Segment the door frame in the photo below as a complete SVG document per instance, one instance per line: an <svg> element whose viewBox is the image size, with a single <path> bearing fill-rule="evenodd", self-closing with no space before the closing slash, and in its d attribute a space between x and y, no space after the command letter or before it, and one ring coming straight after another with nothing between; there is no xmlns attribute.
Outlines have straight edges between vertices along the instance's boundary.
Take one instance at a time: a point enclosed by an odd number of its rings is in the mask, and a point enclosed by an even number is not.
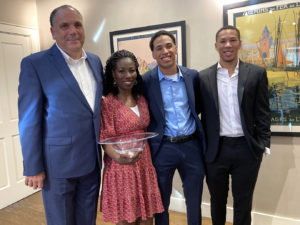
<svg viewBox="0 0 300 225"><path fill-rule="evenodd" d="M25 36L29 36L31 41L31 53L37 52L40 51L39 33L38 28L31 28L17 25L13 24L5 23L0 22L0 33L12 34L17 35Z"/></svg>
<svg viewBox="0 0 300 225"><path fill-rule="evenodd" d="M10 35L27 37L29 40L29 49L30 54L39 51L40 49L39 37L38 28L33 28L25 27L17 25L5 23L0 22L0 34L6 34ZM0 202L0 209L5 207L18 201L36 192L38 190L34 190L31 188L26 187L24 183L24 190L19 193L15 193L11 199L8 195L8 201L7 199Z"/></svg>

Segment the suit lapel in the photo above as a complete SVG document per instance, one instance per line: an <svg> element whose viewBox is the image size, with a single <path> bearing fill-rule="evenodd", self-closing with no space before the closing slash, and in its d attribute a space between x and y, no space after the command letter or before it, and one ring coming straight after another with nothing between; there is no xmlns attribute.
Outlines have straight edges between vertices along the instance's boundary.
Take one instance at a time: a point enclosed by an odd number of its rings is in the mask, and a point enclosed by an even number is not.
<svg viewBox="0 0 300 225"><path fill-rule="evenodd" d="M249 72L249 68L241 61L240 60L239 66L238 83L238 97L239 105L241 106L242 101L244 92L244 88L248 77Z"/></svg>
<svg viewBox="0 0 300 225"><path fill-rule="evenodd" d="M212 66L209 72L208 77L209 82L213 97L214 101L217 111L219 111L218 103L218 99L217 76L217 64L213 65L215 66Z"/></svg>
<svg viewBox="0 0 300 225"><path fill-rule="evenodd" d="M161 92L159 80L158 75L158 69L156 66L151 72L150 77L151 75L151 81L149 89L153 97L151 98L155 100L154 103L156 104L156 108L160 110L159 111L163 118L165 117L164 110L164 106L162 98L162 94Z"/></svg>
<svg viewBox="0 0 300 225"><path fill-rule="evenodd" d="M244 89L247 79L249 71L249 69L241 60L239 65L238 84L238 98L239 104L240 106L243 98ZM208 78L214 101L217 109L219 109L218 104L218 100L217 81L217 64L215 64L210 70L209 75L208 73Z"/></svg>
<svg viewBox="0 0 300 225"><path fill-rule="evenodd" d="M86 107L88 107L88 109L92 111L91 107L90 106L82 92L76 80L68 66L63 57L61 53L55 44L54 44L50 50L50 59L53 63L57 69L59 73L68 85L69 87L75 94Z"/></svg>
<svg viewBox="0 0 300 225"><path fill-rule="evenodd" d="M184 78L185 85L189 103L190 104L190 108L193 109L195 108L195 100L193 84L193 80L191 78L190 80L190 75L184 67L179 67Z"/></svg>

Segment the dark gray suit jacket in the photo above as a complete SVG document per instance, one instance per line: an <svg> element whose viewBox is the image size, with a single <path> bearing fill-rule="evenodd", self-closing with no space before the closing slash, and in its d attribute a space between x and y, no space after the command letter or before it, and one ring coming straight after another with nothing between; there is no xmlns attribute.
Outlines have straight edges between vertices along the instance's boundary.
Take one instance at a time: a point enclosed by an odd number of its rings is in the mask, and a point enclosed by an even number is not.
<svg viewBox="0 0 300 225"><path fill-rule="evenodd" d="M268 89L268 82L266 72L264 68L251 64L240 61L238 79L238 97L242 127L246 139L250 149L254 157L259 157L264 151L266 147L270 147L270 139L271 133L270 129L271 117L269 106ZM219 144L220 123L219 116L218 94L217 89L217 64L216 64L200 72L200 89L201 119L206 133L207 143L207 151L205 156L206 162L213 162L218 154Z"/></svg>
<svg viewBox="0 0 300 225"><path fill-rule="evenodd" d="M158 75L158 69L156 66L154 69L148 72L142 76L144 85L144 94L148 102L150 114L150 124L148 127L148 131L153 132L157 132L159 135L154 138L149 139L149 143L153 161L159 150L162 139L164 134L164 130L166 126L164 108ZM199 112L199 108L197 103L199 103L198 99L195 98L200 95L194 92L199 90L199 81L198 72L187 68L179 66L180 69L183 76L187 92L189 105L190 105L192 115L194 118L199 132L199 136L202 146L198 146L204 153L206 150L205 138L202 124L198 116Z"/></svg>

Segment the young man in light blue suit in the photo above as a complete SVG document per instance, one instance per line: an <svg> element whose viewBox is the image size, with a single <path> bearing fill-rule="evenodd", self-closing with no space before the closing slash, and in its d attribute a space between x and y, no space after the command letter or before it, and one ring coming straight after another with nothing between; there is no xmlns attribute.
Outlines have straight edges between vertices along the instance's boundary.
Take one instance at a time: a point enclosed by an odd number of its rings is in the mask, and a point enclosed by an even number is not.
<svg viewBox="0 0 300 225"><path fill-rule="evenodd" d="M26 57L22 60L19 84L19 123L20 137L24 163L25 184L35 189L42 188L43 198L48 225L95 225L100 179L101 158L97 142L99 136L100 118L100 108L102 92L102 65L98 56L85 52L82 48L85 37L81 13L72 6L65 5L59 7L52 11L50 18L52 38L57 42L49 49Z"/></svg>
<svg viewBox="0 0 300 225"><path fill-rule="evenodd" d="M190 225L201 225L201 204L203 183L203 179L205 174L203 160L203 156L206 147L204 134L201 122L198 116L199 110L198 106L199 102L196 98L198 95L199 87L198 72L185 67L177 66L176 62L177 48L174 36L169 31L159 31L152 36L150 42L150 46L153 57L157 62L158 66L144 75L143 76L145 95L148 101L150 116L150 124L147 131L158 132L158 136L149 140L153 164L156 170L160 190L165 211L155 216L155 221L156 225L169 225L169 216L168 211L172 189L172 182L175 170L177 169L183 183L183 189L186 202L188 223Z"/></svg>

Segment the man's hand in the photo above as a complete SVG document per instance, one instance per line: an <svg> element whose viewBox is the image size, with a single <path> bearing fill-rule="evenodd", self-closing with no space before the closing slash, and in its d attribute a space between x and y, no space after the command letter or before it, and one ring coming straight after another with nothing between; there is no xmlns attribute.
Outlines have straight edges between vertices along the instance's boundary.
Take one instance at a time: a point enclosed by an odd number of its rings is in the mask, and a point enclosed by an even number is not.
<svg viewBox="0 0 300 225"><path fill-rule="evenodd" d="M28 187L33 187L33 189L42 188L43 188L43 182L45 178L45 172L40 172L42 173L32 176L26 176L25 179L25 185L30 186Z"/></svg>

